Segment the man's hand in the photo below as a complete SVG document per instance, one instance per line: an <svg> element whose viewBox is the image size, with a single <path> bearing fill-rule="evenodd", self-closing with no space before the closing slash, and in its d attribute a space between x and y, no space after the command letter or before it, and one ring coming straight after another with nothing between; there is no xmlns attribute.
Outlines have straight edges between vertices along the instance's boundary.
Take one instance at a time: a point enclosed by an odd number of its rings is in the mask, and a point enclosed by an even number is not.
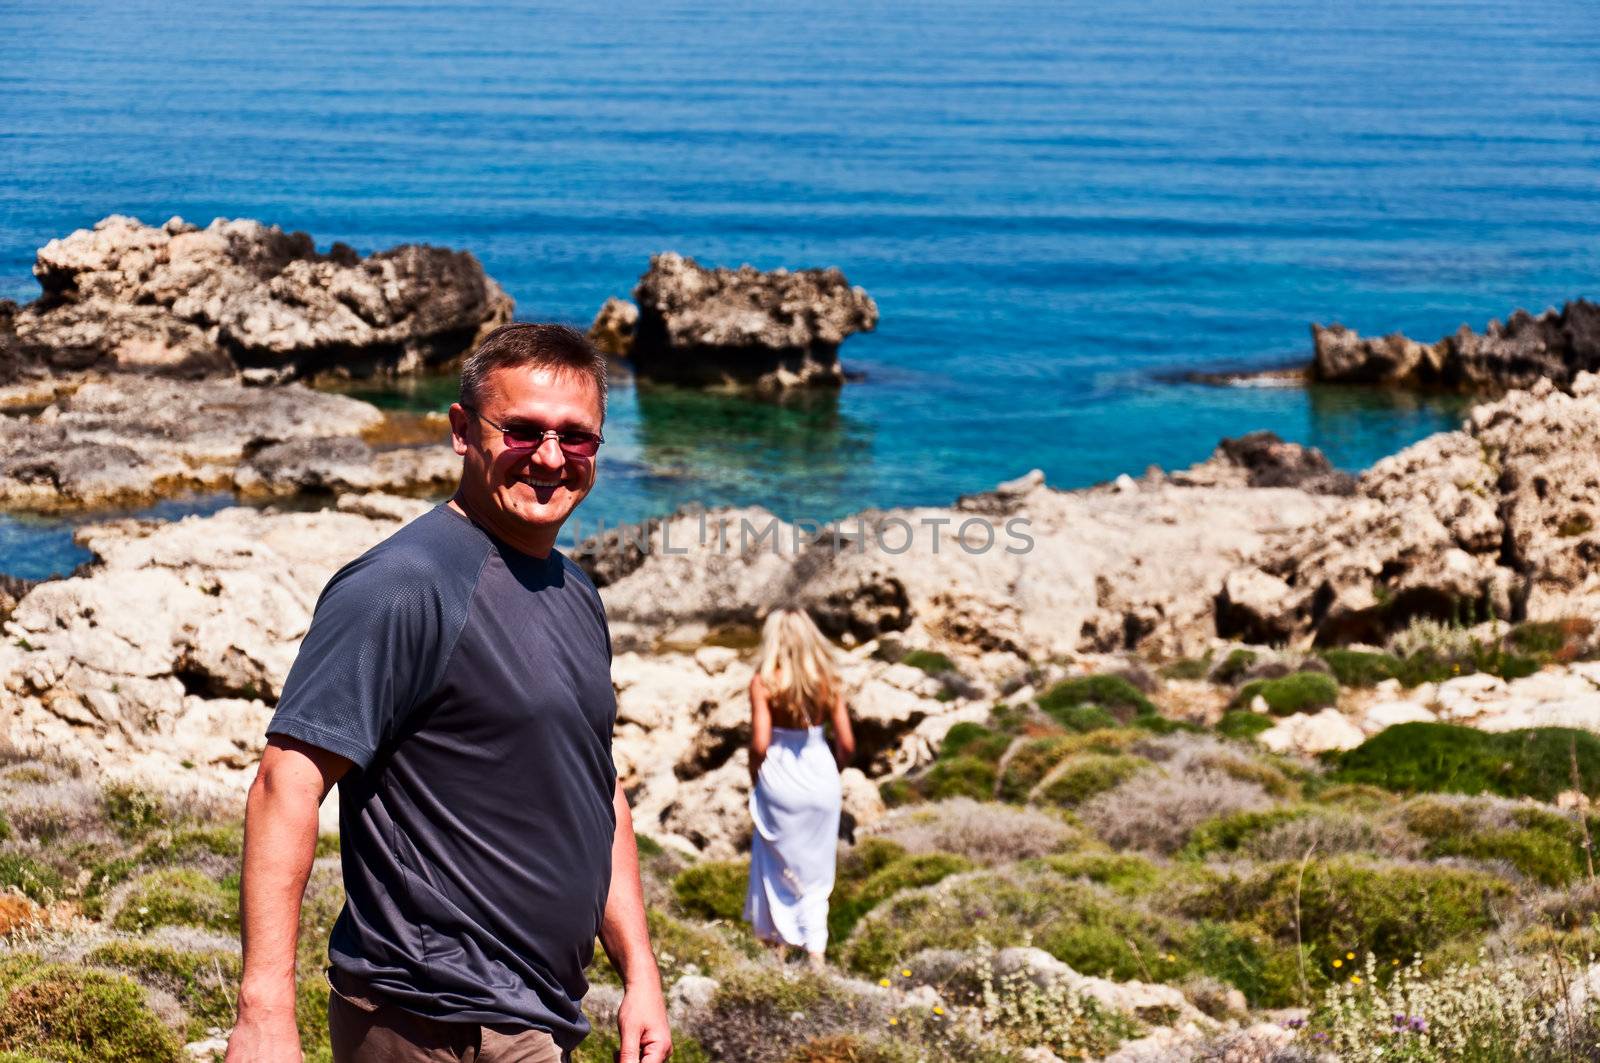
<svg viewBox="0 0 1600 1063"><path fill-rule="evenodd" d="M619 1063L664 1063L671 1054L672 1044L664 997L658 980L645 984L637 984L625 988L617 1019L620 1038Z"/></svg>
<svg viewBox="0 0 1600 1063"><path fill-rule="evenodd" d="M241 910L243 960L236 1026L230 1039L225 1063L301 1063L302 1056L295 1013L295 958L302 897L313 862L318 823L318 807L336 781L352 766L347 759L283 735L271 736L247 801L243 860Z"/></svg>
<svg viewBox="0 0 1600 1063"><path fill-rule="evenodd" d="M229 1039L225 1063L302 1063L303 1057L293 1007L270 1009L260 1007L249 1010L241 1009L240 1018Z"/></svg>
<svg viewBox="0 0 1600 1063"><path fill-rule="evenodd" d="M650 947L631 811L620 782L614 790L615 827L610 889L600 931L601 943L623 981L624 993L618 1014L620 1040L619 1063L663 1063L671 1054L671 1038L658 968Z"/></svg>

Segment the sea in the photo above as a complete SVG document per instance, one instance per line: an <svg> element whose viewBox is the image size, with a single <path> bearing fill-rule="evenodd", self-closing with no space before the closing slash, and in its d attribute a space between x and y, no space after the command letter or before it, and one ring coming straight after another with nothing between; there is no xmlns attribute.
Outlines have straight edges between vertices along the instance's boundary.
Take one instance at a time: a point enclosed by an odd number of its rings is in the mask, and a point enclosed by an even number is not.
<svg viewBox="0 0 1600 1063"><path fill-rule="evenodd" d="M690 504L761 504L783 517L825 520L870 506L941 504L1037 468L1063 488L1200 461L1222 437L1267 428L1354 470L1462 419L1462 401L1360 389L1204 386L1185 374L1303 364L1313 321L1432 340L1459 327L1600 293L1600 18L1581 0L1206 0L730 3L626 0L605 5L423 0L234 0L226 4L9 0L0 5L0 298L33 299L35 249L113 212L146 220L252 217L368 251L413 241L470 249L515 299L519 318L587 324L606 297L628 293L654 253L671 249L710 265L837 266L878 301L882 324L841 348L853 380L840 391L781 404L621 383L614 390L598 487L581 512L589 521L635 520ZM69 521L0 517L0 572L39 578L82 562ZM425 380L365 393L400 408L443 408L450 382ZM163 503L156 516L209 511L233 500L213 495Z"/></svg>

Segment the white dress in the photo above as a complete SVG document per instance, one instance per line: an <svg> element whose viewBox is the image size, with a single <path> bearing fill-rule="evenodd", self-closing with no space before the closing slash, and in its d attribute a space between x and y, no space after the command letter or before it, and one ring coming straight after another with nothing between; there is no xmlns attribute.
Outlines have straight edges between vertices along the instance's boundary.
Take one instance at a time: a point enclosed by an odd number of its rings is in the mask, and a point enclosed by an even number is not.
<svg viewBox="0 0 1600 1063"><path fill-rule="evenodd" d="M805 948L809 952L822 952L827 944L828 899L834 884L841 805L841 787L838 769L822 726L803 729L773 728L771 742L750 798L750 811L754 822L749 882L744 914L759 938Z"/></svg>

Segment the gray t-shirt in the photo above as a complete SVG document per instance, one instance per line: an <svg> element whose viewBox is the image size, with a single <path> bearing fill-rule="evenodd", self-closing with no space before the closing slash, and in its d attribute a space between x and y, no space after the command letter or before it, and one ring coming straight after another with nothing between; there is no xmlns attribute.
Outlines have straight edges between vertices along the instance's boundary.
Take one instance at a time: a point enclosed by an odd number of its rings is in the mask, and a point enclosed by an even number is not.
<svg viewBox="0 0 1600 1063"><path fill-rule="evenodd" d="M367 980L381 996L413 1012L444 1020L542 1028L570 1049L589 1031L579 1007L609 888L616 774L610 752L616 705L609 675L610 638L599 594L577 566L557 551L540 560L503 544L443 504L342 568L325 587L267 733L287 735L346 757L357 766L339 783L342 866L348 900L332 930L329 952L334 967Z"/></svg>

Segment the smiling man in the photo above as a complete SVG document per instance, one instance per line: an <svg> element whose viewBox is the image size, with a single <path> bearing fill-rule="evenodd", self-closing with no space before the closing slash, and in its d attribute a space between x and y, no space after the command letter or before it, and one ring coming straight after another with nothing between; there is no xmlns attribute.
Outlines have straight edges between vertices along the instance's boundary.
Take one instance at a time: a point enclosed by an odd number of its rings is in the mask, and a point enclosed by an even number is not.
<svg viewBox="0 0 1600 1063"><path fill-rule="evenodd" d="M582 335L559 325L513 324L494 331L462 365L460 401L449 410L453 444L464 465L455 496L340 570L325 588L271 723L267 748L247 804L243 884L244 971L228 1061L299 1060L294 966L299 909L316 846L318 804L338 781L342 866L347 899L329 941L330 1035L335 1061L554 1061L564 1059L589 1031L579 1007L596 934L625 982L618 1022L624 1063L665 1061L671 1048L658 971L649 947L631 818L610 757L615 705L609 674L610 640L601 600L577 566L554 548L560 527L594 485L605 410L605 360Z"/></svg>

